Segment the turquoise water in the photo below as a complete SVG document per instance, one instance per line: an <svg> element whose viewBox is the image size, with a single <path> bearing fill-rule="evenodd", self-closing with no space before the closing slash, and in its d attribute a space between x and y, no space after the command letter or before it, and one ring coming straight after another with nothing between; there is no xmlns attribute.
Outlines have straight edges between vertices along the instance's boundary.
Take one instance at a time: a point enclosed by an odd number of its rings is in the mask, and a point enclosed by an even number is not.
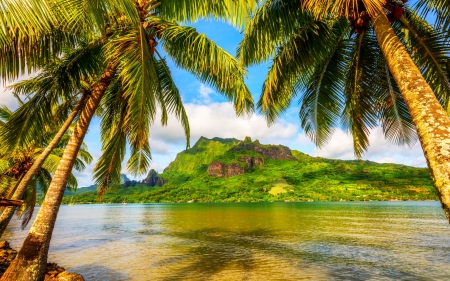
<svg viewBox="0 0 450 281"><path fill-rule="evenodd" d="M344 203L256 203L168 204L88 205L62 206L54 233L48 261L56 262L68 270L82 274L88 280L450 280L450 227L438 202L384 202ZM19 221L15 221L6 234L13 247L19 248L27 232L19 230Z"/></svg>

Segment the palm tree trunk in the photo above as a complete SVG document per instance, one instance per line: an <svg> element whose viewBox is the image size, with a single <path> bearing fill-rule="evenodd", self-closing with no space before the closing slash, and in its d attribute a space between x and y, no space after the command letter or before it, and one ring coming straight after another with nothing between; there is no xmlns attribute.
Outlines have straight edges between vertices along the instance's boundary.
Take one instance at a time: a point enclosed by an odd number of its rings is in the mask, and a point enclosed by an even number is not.
<svg viewBox="0 0 450 281"><path fill-rule="evenodd" d="M436 190L447 218L450 223L450 121L446 112L437 99L431 88L423 77L392 28L384 12L381 12L374 17L373 22L378 42L382 50L392 74L408 107L411 116L415 125L434 184Z"/></svg>
<svg viewBox="0 0 450 281"><path fill-rule="evenodd" d="M85 93L78 102L74 109L52 140L42 153L38 157L20 182L13 195L10 199L16 200L20 200L34 176L40 168L44 162L59 142L64 135L83 106L87 96ZM0 217L0 237L2 236L8 225L13 216L16 207L6 207L2 213Z"/></svg>
<svg viewBox="0 0 450 281"><path fill-rule="evenodd" d="M52 233L66 186L79 150L89 126L89 125L104 94L111 81L116 69L115 64L109 63L99 81L94 85L91 96L83 109L74 131L70 138L51 183L46 194L44 201L30 230L16 258L11 264L0 280L5 281L42 281L44 278L46 266L48 251Z"/></svg>

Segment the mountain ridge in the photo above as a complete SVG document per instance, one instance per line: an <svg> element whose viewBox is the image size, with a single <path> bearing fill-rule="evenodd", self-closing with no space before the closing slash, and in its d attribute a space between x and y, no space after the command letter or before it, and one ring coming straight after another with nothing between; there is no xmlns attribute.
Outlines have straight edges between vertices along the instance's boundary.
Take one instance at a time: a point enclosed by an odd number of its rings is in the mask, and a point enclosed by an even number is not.
<svg viewBox="0 0 450 281"><path fill-rule="evenodd" d="M437 196L427 169L411 167L399 164L382 164L365 160L340 160L314 157L282 145L260 144L258 140L252 141L249 137L244 140L201 137L192 148L178 153L176 157L161 174L155 174L165 183L161 186L150 187L139 184L126 188L122 186L114 188L104 196L106 202L120 202L126 197L128 202L231 202L248 201L252 202L291 201L339 201L386 200L436 200ZM233 164L236 172L230 177L218 177L208 174L208 168L214 161L227 165ZM289 150L291 158L275 159L266 152L271 149L275 151L276 147ZM94 195L87 192L79 196L76 202L92 202ZM248 165L257 158L263 159L263 165Z"/></svg>

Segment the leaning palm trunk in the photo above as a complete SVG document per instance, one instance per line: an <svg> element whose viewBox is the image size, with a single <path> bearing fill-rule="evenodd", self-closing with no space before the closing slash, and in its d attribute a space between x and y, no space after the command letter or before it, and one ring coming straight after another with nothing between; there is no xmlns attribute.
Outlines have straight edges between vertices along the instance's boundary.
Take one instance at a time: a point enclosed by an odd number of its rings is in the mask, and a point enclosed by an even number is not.
<svg viewBox="0 0 450 281"><path fill-rule="evenodd" d="M28 186L39 169L50 154L57 145L68 129L84 104L87 95L85 93L78 102L73 111L59 130L50 143L46 148L35 161L23 178L20 182L13 195L10 199L16 200L20 200L23 196ZM17 207L6 207L2 213L0 217L0 237L2 236L14 213Z"/></svg>
<svg viewBox="0 0 450 281"><path fill-rule="evenodd" d="M55 174L46 194L44 201L30 230L17 256L0 280L3 281L42 281L44 278L46 266L48 251L53 229L66 186L79 150L94 114L107 88L110 84L116 68L114 64L109 63L105 71L99 81L94 85L91 96L83 109L74 131L66 147Z"/></svg>
<svg viewBox="0 0 450 281"><path fill-rule="evenodd" d="M374 27L379 44L386 59L390 70L408 107L411 116L415 125L434 184L443 208L450 223L450 121L446 112L438 101L432 90L425 80L402 44L394 32L384 12L380 12L373 20Z"/></svg>

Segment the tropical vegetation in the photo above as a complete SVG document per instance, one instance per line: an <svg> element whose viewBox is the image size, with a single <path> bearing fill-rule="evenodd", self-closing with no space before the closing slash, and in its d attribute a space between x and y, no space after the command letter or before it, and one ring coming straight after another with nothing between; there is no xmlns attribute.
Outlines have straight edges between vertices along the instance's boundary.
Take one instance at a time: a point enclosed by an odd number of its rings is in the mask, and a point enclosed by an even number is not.
<svg viewBox="0 0 450 281"><path fill-rule="evenodd" d="M241 26L248 11L253 6L245 1L225 1L219 4L208 1L119 1L113 0L97 2L79 0L67 1L32 1L22 10L18 1L5 1L0 17L6 25L14 28L14 32L4 31L0 36L5 59L2 68L3 79L14 78L26 70L37 69L59 55L66 46L81 50L80 57L94 50L101 49L102 63L96 71L84 72L79 81L94 81L89 86L89 97L81 112L35 221L17 257L3 276L1 280L39 280L43 278L51 235L63 194L78 152L93 116L97 113L102 117L102 137L104 154L98 161L94 176L100 184L100 195L119 178L120 165L125 154L126 143L131 146L131 155L127 167L132 173L141 174L148 166L151 159L149 140L149 128L156 120L157 107L161 112L161 124L167 124L168 115L173 112L181 121L189 140L189 126L179 93L170 76L170 72L164 59L156 48L159 40L165 51L177 65L196 75L201 81L215 88L232 101L238 114L249 113L253 108L252 96L243 82L245 71L234 58L192 28L177 24L175 20L183 22L203 17L225 17L236 25Z"/></svg>
<svg viewBox="0 0 450 281"><path fill-rule="evenodd" d="M373 128L380 124L387 139L399 144L413 145L418 134L431 174L445 213L450 221L450 187L449 164L450 121L448 117L450 86L448 74L449 48L447 31L440 31L439 27L446 26L446 18L440 19L437 29L430 25L420 12L414 10L402 1L390 0L335 0L307 0L299 1L267 0L255 11L245 30L243 39L238 49L238 57L243 65L248 66L272 59L258 104L259 110L266 116L269 123L274 122L291 104L295 97L300 96L299 118L305 133L320 147L329 141L335 128L340 125L353 135L355 156L360 157L369 145L368 136ZM423 6L434 8L445 6L437 1L421 1Z"/></svg>
<svg viewBox="0 0 450 281"><path fill-rule="evenodd" d="M301 94L300 120L305 131L319 147L328 141L335 127L340 123L354 136L355 155L359 158L367 148L369 131L380 123L387 138L399 144L413 145L417 134L427 159L433 182L446 214L450 221L450 155L450 121L448 117L450 86L448 79L448 48L449 2L436 0L422 1L415 11L402 1L386 0L269 0L262 2L247 0L204 1L200 0L104 0L100 1L78 0L4 0L0 14L2 25L0 32L0 74L3 81L14 80L21 75L44 70L37 77L18 85L17 91L30 96L29 102L13 113L0 129L3 148L9 151L19 151L37 144L43 151L37 159L30 149L26 166L19 164L21 177L8 176L6 196L19 198L55 153L60 157L38 214L19 253L1 280L43 280L51 237L60 205L92 118L97 114L101 120L102 154L93 172L100 199L110 187L119 184L121 165L128 147L131 155L127 163L127 170L137 176L149 168L151 153L149 141L150 129L159 116L165 126L171 113L181 121L189 149L190 129L180 94L173 80L164 55L169 56L177 66L191 72L202 82L214 88L232 102L238 115L253 112L252 97L244 82L246 71L244 67L273 58L258 106L269 122L273 122L291 103L294 97ZM240 198L269 200L335 200L343 194L338 192L319 199L300 190L304 181L313 186L317 183L304 169L316 171L319 176L356 171L351 176L371 178L362 161L339 170L340 164L324 160L316 166L309 166L299 159L293 162L277 163L267 160L267 166L274 172L264 174L269 181L260 186L254 172L230 180L235 187L254 184L263 194L249 196L257 190L247 190L244 197L235 189ZM226 20L238 28L245 27L244 38L238 50L239 62L210 40L185 24L201 18ZM186 199L170 192L178 189L177 194L189 196L184 187L205 189L205 184L226 184L224 179L210 179L201 174L195 179L169 169L164 175L169 181L167 185L153 190L155 201ZM421 185L399 181L411 187L409 191L399 190L401 199L432 195L420 170L406 170L417 174ZM237 200L227 191L216 190L216 198L198 196L196 200ZM351 184L341 177L331 177L332 184L321 182L334 190L337 184ZM381 187L389 187L394 183L382 175L381 169L371 173L383 179ZM50 139L40 132L45 126L59 127ZM368 188L353 194L365 193L375 196L372 183L363 182L358 184ZM436 27L432 26L423 19L427 13L436 13ZM11 164L23 161L10 154L5 157ZM75 124L68 139L63 138L74 119ZM297 157L315 163L313 159L296 152ZM226 153L220 156L223 161L235 157ZM197 167L194 162L194 170L200 173L205 165ZM56 104L59 114L53 114Z"/></svg>
<svg viewBox="0 0 450 281"><path fill-rule="evenodd" d="M262 157L262 155L251 150L245 150L238 153L234 150L239 141L235 139L211 139L201 138L192 148L179 153L174 161L170 163L163 173L158 175L166 181L165 185L152 187L144 184L128 187L124 185L114 187L104 195L101 202L98 201L95 187L78 189L72 192L66 192L63 202L81 204L94 203L120 203L124 201L131 203L206 202L251 202L300 201L365 201L416 200L438 200L432 181L426 168L417 168L394 164L382 164L361 160L339 160L313 157L295 150L291 151L297 160L279 160L264 158L264 165L255 167L244 174L226 178L208 176L207 167L214 160L226 163L237 161L242 154Z"/></svg>
<svg viewBox="0 0 450 281"><path fill-rule="evenodd" d="M37 197L37 193L46 194L47 190L52 179L52 175L55 171L61 159L62 154L70 136L71 130L66 131L60 139L57 144L37 168L33 170L33 166L42 155L52 138L58 128L49 124L41 128L40 137L36 136L35 141L26 146L19 146L12 150L6 149L7 145L0 138L0 196L4 198L11 198L16 200L23 199L23 204L18 211L18 216L22 217L22 230L26 226L32 217ZM87 149L86 144L83 144L78 154L74 167L76 171L83 171L88 163L89 165L93 160ZM16 209L15 207L5 207L0 217L0 236L2 236ZM9 120L14 113L4 105L0 109L0 128L4 126ZM68 190L75 190L78 186L77 181L74 175L70 174L69 180L67 186ZM53 118L59 117L60 110L53 110ZM20 108L25 106L21 99L17 97ZM26 183L24 179L30 173L32 178ZM20 187L24 185L23 189Z"/></svg>

